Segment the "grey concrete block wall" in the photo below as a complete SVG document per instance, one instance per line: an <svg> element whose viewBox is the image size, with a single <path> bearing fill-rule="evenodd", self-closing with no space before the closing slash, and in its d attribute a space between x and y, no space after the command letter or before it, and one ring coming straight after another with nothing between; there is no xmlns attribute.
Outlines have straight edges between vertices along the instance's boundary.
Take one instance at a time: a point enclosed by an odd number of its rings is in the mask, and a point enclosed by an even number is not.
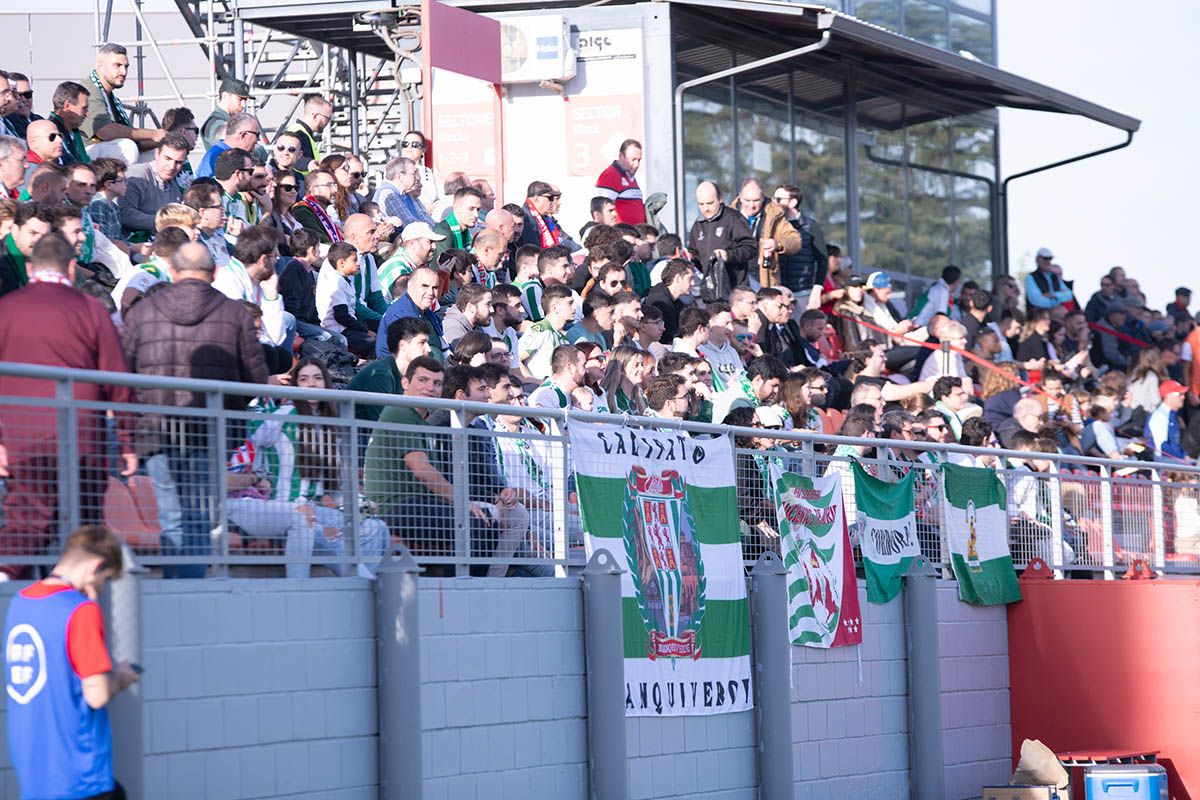
<svg viewBox="0 0 1200 800"><path fill-rule="evenodd" d="M902 596L885 605L868 604L864 585L860 587L859 601L864 620L860 678L859 647L845 647L826 650L806 647L793 647L792 684L792 722L796 800L852 800L871 798L898 800L909 796L908 773L909 760L906 655Z"/></svg>
<svg viewBox="0 0 1200 800"><path fill-rule="evenodd" d="M536 579L527 581L430 579L422 580L421 599L423 751L426 800L465 800L473 798L585 798L587 790L584 662L581 583L575 579Z"/></svg>
<svg viewBox="0 0 1200 800"><path fill-rule="evenodd" d="M1012 773L1011 750L1011 728L1008 660L1007 615L1005 606L977 607L958 601L956 583L945 581L938 584L939 642L943 736L947 797L954 800L979 797L981 786L1007 783Z"/></svg>
<svg viewBox="0 0 1200 800"><path fill-rule="evenodd" d="M368 582L354 579L324 579L308 581L215 580L167 582L143 581L143 624L145 779L149 797L196 798L338 797L344 800L375 797L377 780L376 657L372 588Z"/></svg>

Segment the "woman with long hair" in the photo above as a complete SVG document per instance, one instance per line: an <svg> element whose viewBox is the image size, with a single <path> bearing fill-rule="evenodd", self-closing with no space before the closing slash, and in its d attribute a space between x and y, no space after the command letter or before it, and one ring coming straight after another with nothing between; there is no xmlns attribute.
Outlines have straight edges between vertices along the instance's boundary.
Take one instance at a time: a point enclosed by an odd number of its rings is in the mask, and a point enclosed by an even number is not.
<svg viewBox="0 0 1200 800"><path fill-rule="evenodd" d="M332 205L338 220L344 223L347 217L356 212L362 201L362 196L357 194L355 182L363 178L362 172L356 171L355 165L360 164L354 156L342 154L331 154L320 161L321 167L334 175L337 186Z"/></svg>
<svg viewBox="0 0 1200 800"><path fill-rule="evenodd" d="M343 458L353 456L342 451L350 442L336 426L321 424L321 418L338 419L340 415L334 401L295 400L269 401L250 406L259 413L250 415L248 439L230 458L228 482L231 494L227 502L228 519L249 537L285 538L286 573L289 578L307 578L313 555L339 557L347 554L346 542L350 515L349 504L358 502L357 488L343 486ZM379 519L364 516L359 523L357 540L358 574L370 575L369 565L378 561L388 538L387 526ZM321 361L303 357L289 372L293 387L325 391L332 386L328 371ZM350 574L350 564L333 564L328 567L338 575Z"/></svg>
<svg viewBox="0 0 1200 800"><path fill-rule="evenodd" d="M1157 347L1147 347L1140 352L1136 363L1129 376L1128 389L1132 396L1133 405L1142 408L1148 413L1152 413L1160 403L1159 385L1170 378L1163 360L1163 352Z"/></svg>
<svg viewBox="0 0 1200 800"><path fill-rule="evenodd" d="M645 369L644 352L630 345L622 345L615 348L609 356L605 372L600 382L601 395L597 402L597 409L616 414L622 413L636 415L644 414L646 406L642 389Z"/></svg>
<svg viewBox="0 0 1200 800"><path fill-rule="evenodd" d="M448 366L479 366L488 362L488 357L493 347L492 339L486 334L477 330L467 332L456 343L454 348L447 361Z"/></svg>
<svg viewBox="0 0 1200 800"><path fill-rule="evenodd" d="M1050 359L1050 349L1048 345L1048 339L1051 327L1051 322L1049 310L1041 308L1030 309L1021 332L1015 360L1022 363L1039 359Z"/></svg>
<svg viewBox="0 0 1200 800"><path fill-rule="evenodd" d="M281 254L291 234L303 226L298 222L290 211L303 195L296 173L290 170L281 170L274 173L273 212L261 223L282 233L281 244Z"/></svg>
<svg viewBox="0 0 1200 800"><path fill-rule="evenodd" d="M983 415L995 428L1012 416L1014 405L1022 398L1021 383L1017 376L1018 365L1009 362L995 364L995 369L984 370L982 387Z"/></svg>

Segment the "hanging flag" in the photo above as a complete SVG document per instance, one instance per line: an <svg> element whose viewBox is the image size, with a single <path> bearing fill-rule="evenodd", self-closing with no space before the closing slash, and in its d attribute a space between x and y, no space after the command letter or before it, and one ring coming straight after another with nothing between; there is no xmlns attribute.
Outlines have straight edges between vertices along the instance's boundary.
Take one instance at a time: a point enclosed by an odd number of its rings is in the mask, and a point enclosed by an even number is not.
<svg viewBox="0 0 1200 800"><path fill-rule="evenodd" d="M952 566L958 583L960 599L971 604L988 605L1011 603L1022 599L1008 545L1006 489L994 470L945 464L940 467L943 481L943 513L944 527L950 548Z"/></svg>
<svg viewBox="0 0 1200 800"><path fill-rule="evenodd" d="M855 497L858 514L858 537L867 585L868 602L879 604L887 603L899 593L904 581L904 576L914 558L920 554L914 509L914 483L917 470L909 470L898 482L889 483L871 475L855 460L852 464L855 487Z"/></svg>
<svg viewBox="0 0 1200 800"><path fill-rule="evenodd" d="M601 547L623 562L627 571L622 576L622 614L627 716L699 715L743 711L753 708L748 607L738 519L733 450L729 439L695 439L679 432L644 430L621 426L571 422L569 432L588 556Z"/></svg>
<svg viewBox="0 0 1200 800"><path fill-rule="evenodd" d="M792 644L824 648L862 643L862 626L853 556L846 524L840 470L831 468L823 478L809 478L786 472L776 482L777 512L785 566L788 570L789 623Z"/></svg>

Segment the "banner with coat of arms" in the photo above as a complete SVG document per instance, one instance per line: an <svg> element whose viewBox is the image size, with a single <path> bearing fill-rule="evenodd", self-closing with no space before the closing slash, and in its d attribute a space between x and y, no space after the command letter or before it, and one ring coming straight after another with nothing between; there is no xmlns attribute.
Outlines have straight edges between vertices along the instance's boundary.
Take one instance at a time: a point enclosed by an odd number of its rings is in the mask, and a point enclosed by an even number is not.
<svg viewBox="0 0 1200 800"><path fill-rule="evenodd" d="M776 481L777 512L784 564L788 571L789 625L792 644L823 648L862 644L862 618L859 605L858 589L842 494L842 471L831 468L823 477L810 478L784 472Z"/></svg>
<svg viewBox="0 0 1200 800"><path fill-rule="evenodd" d="M749 617L738 520L733 452L728 438L696 439L680 432L643 430L620 426L572 422L569 429L581 516L588 555L605 548L627 568L622 577L622 612L627 716L704 715L753 709Z"/></svg>

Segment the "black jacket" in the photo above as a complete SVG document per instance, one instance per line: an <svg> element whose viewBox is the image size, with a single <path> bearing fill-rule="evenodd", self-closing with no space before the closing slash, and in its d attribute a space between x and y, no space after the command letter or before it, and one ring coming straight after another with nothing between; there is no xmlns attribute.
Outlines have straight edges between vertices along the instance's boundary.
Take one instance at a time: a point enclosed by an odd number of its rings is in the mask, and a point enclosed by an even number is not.
<svg viewBox="0 0 1200 800"><path fill-rule="evenodd" d="M780 359L789 367L800 365L805 366L817 366L806 353L798 324L795 320L789 320L785 325L777 326L767 321L760 312L756 312L760 315L761 325L757 339L764 355L771 355Z"/></svg>
<svg viewBox="0 0 1200 800"><path fill-rule="evenodd" d="M652 287L647 293L643 302L651 304L663 313L664 331L660 340L661 344L671 345L679 333L679 316L684 304L679 300L672 297L666 286L660 283Z"/></svg>
<svg viewBox="0 0 1200 800"><path fill-rule="evenodd" d="M688 237L688 249L702 269L708 264L716 249L726 250L728 255L725 265L733 286L745 285L758 254L758 245L745 219L739 212L723 205L717 215L711 220L701 217L694 222Z"/></svg>
<svg viewBox="0 0 1200 800"><path fill-rule="evenodd" d="M286 311L294 315L297 320L319 326L321 322L315 303L316 275L311 269L295 258L288 260L280 272L279 289Z"/></svg>

